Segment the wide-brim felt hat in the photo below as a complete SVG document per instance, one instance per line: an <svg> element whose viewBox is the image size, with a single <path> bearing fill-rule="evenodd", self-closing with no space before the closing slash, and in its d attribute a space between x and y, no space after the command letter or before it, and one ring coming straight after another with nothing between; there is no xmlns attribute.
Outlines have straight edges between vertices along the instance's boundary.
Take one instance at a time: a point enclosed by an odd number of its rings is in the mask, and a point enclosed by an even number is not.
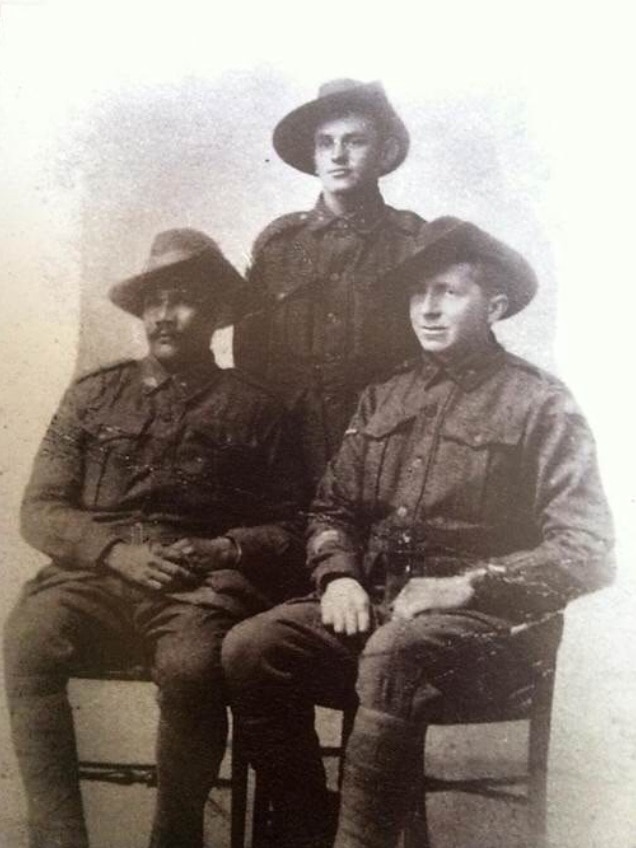
<svg viewBox="0 0 636 848"><path fill-rule="evenodd" d="M525 258L513 248L471 223L451 216L445 216L434 220L424 227L417 246L412 254L388 274L387 282L402 288L419 281L454 264L482 262L496 270L497 287L507 295L508 301L507 309L501 317L506 318L518 313L528 305L535 295L538 288L538 282L535 272Z"/></svg>
<svg viewBox="0 0 636 848"><path fill-rule="evenodd" d="M319 125L325 121L353 112L369 115L378 122L383 133L392 137L397 142L393 156L388 160L380 175L385 175L396 169L404 160L408 152L410 141L408 130L390 103L381 84L377 82L364 83L349 79L340 79L323 84L320 88L317 98L296 108L281 120L274 130L273 139L274 148L280 157L288 164L304 173L315 174L315 132Z"/></svg>
<svg viewBox="0 0 636 848"><path fill-rule="evenodd" d="M229 324L235 318L234 311L245 292L246 284L243 278L224 256L215 241L205 234L195 229L182 228L168 230L158 234L153 241L148 261L142 272L114 284L109 291L109 298L118 307L138 317L142 315L145 297L152 289L162 285L175 284L195 294L202 304L209 307L210 311L220 309L224 323Z"/></svg>

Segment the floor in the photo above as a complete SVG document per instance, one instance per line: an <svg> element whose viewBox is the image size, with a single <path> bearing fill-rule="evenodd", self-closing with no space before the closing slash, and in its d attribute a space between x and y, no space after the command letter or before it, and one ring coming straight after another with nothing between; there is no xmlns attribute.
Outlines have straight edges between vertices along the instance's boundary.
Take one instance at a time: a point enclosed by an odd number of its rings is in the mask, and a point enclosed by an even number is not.
<svg viewBox="0 0 636 848"><path fill-rule="evenodd" d="M625 647L636 642L633 598L616 594L610 604L594 597L580 602L569 612L565 639L560 653L549 774L549 818L550 848L636 848L636 734L633 721L634 685L633 662L626 662ZM152 757L156 710L151 684L80 681L71 689L81 754L86 758L143 761ZM524 811L502 802L468 796L440 795L430 800L429 813L434 848L529 848ZM430 735L430 768L448 776L461 768L468 777L487 766L494 774L519 771L525 744L525 726L508 724L492 728L435 728ZM154 790L142 786L126 787L92 783L83 785L91 848L145 848L153 807ZM0 716L0 848L28 848L23 823L23 801L15 764L7 738L5 716ZM229 789L214 790L206 811L206 848L226 848L229 844ZM338 715L323 710L318 718L324 742L333 743L338 737ZM580 646L590 646L587 655ZM227 775L227 757L222 770Z"/></svg>

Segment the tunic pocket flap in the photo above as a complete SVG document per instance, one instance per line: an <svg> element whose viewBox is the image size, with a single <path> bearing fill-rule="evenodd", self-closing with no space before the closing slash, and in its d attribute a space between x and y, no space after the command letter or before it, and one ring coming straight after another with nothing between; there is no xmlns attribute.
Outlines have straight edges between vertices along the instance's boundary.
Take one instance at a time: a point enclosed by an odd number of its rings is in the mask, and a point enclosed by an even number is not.
<svg viewBox="0 0 636 848"><path fill-rule="evenodd" d="M488 447L497 444L511 446L517 445L521 438L521 432L514 422L456 421L448 420L444 424L440 433L441 437L476 448Z"/></svg>

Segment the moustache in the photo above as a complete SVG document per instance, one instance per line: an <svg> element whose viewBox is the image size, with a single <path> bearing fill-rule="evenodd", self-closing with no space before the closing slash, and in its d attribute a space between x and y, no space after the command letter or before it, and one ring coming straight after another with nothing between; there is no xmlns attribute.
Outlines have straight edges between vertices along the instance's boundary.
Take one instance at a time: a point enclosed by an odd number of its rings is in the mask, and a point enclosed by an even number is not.
<svg viewBox="0 0 636 848"><path fill-rule="evenodd" d="M174 338L181 335L180 331L173 325L169 324L160 324L148 332L148 337L151 341L161 337L167 337Z"/></svg>

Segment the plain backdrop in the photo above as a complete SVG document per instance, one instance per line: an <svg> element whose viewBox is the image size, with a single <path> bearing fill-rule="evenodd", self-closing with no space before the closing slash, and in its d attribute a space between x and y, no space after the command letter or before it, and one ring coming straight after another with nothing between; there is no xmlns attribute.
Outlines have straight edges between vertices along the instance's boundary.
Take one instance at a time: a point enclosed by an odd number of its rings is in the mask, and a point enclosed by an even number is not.
<svg viewBox="0 0 636 848"><path fill-rule="evenodd" d="M616 518L620 572L617 586L572 607L560 663L551 788L553 834L557 848L592 846L634 848L634 665L634 488L632 382L634 307L633 200L628 4L542 3L335 3L125 3L0 2L0 181L2 208L0 276L1 474L2 617L24 581L42 560L20 541L16 524L19 500L40 435L73 373L144 351L138 326L104 298L109 284L142 268L155 232L173 226L194 226L212 235L240 270L247 266L252 239L274 217L315 203L317 182L280 162L271 146L271 129L286 112L314 96L321 81L340 76L381 80L411 132L412 150L404 166L381 182L387 202L431 218L445 213L471 219L525 253L541 279L540 295L524 314L501 324L497 334L510 349L558 373L572 388L596 432L604 480ZM0 759L13 771L4 714L0 714ZM230 364L231 332L214 341L222 364Z"/></svg>

